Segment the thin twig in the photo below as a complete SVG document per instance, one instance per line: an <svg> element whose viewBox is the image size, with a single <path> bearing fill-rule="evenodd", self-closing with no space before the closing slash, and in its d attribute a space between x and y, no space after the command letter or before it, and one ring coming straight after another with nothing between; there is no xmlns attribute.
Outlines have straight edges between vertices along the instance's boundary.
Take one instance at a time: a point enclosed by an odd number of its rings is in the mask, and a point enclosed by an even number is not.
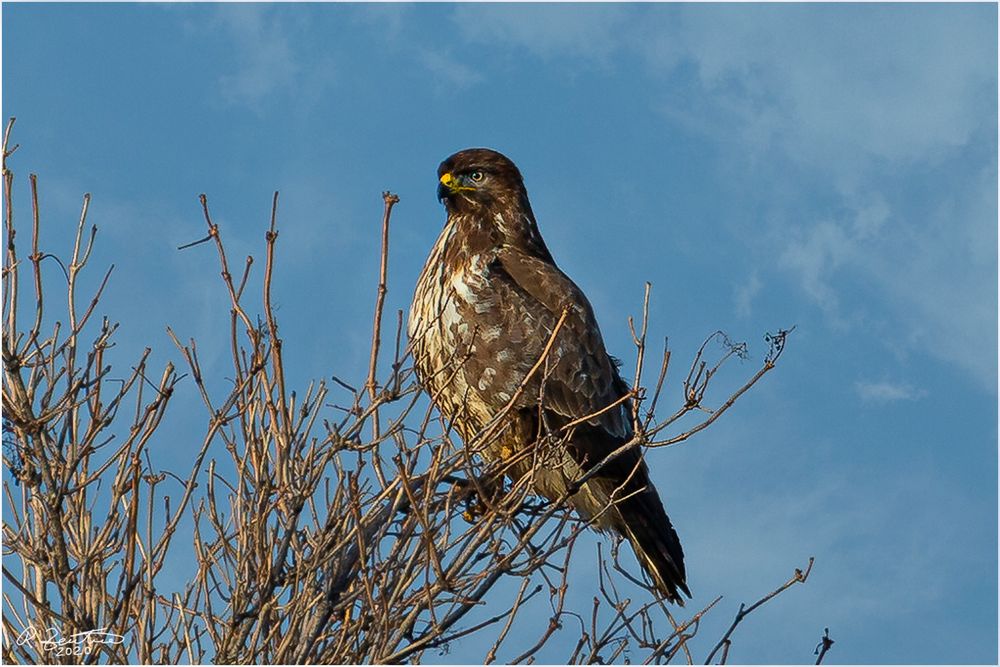
<svg viewBox="0 0 1000 667"><path fill-rule="evenodd" d="M819 644L818 644L814 653L817 657L815 664L818 665L822 663L827 653L834 644L835 642L829 635L829 628L824 628L824 633Z"/></svg>
<svg viewBox="0 0 1000 667"><path fill-rule="evenodd" d="M723 648L727 654L731 641L731 637L739 624L751 613L762 605L796 584L805 583L810 573L814 563L814 558L810 557L805 571L797 568L791 578L783 584L748 607L742 603L732 624L710 653L706 659L705 664L710 664L718 651Z"/></svg>

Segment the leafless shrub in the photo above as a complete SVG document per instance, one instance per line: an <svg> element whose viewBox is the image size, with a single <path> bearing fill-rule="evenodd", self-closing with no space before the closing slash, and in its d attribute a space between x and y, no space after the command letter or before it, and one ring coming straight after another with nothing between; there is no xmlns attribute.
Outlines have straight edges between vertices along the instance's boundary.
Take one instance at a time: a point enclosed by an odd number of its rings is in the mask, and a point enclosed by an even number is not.
<svg viewBox="0 0 1000 667"><path fill-rule="evenodd" d="M278 231L275 193L259 279L248 256L236 275L204 195L201 201L208 234L202 241L214 245L230 307L227 331L232 363L229 390L215 396L200 364L197 343L170 332L210 420L187 475L155 470L146 451L181 378L170 363L156 376L147 367L148 352L117 380L106 357L118 325L91 320L110 270L85 309L77 308L77 277L87 266L97 229L88 225L86 196L65 275L69 309L45 331L53 307L43 290L43 260L53 257L39 249L37 184L33 175L31 254L17 255L8 158L11 121L3 138L6 251L4 262L4 559L3 657L8 662L277 663L381 663L437 661L462 640L485 661L532 662L543 648L569 663L640 661L647 663L694 662L701 619L719 605L720 597L688 617L679 617L618 559L618 543L599 555L599 582L582 581L571 574L579 536L589 527L568 510L566 498L547 503L529 494L530 475L512 483L499 482L502 468L486 468L468 451L493 436L489 428L468 448L456 443L414 383L397 313L391 362L383 375L383 316L391 209L399 198L384 192L381 261L368 376L359 388L332 377L352 397L346 406L331 405L331 387L319 380L296 392L285 380L284 347L271 299ZM655 417L671 359L666 346L651 392L642 383L647 346L648 284L641 325L631 327L637 352L632 394L637 437L587 474L628 448L676 445L710 425L776 364L788 332L771 337L771 352L752 378L714 408L707 406L709 383L729 358L746 355L746 347L714 333L699 350L685 379L683 404L665 420ZM809 576L809 566L753 605L741 606L730 628L706 657L725 662L737 626L757 607ZM168 556L190 561L190 577L178 590L167 590L160 575ZM20 278L32 280L35 309L25 326L19 312ZM593 605L585 610L569 608L569 587L593 587ZM260 318L244 304L258 280L263 306ZM703 415L695 425L670 433L688 413ZM161 490L167 479L181 489L178 500ZM527 613L545 622L514 630ZM711 359L713 341L722 342L721 354Z"/></svg>
<svg viewBox="0 0 1000 667"><path fill-rule="evenodd" d="M154 376L147 367L148 349L123 377L113 375L106 357L118 326L105 319L97 323L91 318L112 270L108 270L86 308L79 307L77 289L80 273L87 268L97 227L86 228L89 196L85 196L68 264L39 249L40 215L36 177L31 176L31 252L25 257L18 256L12 201L13 175L7 168L12 120L3 137L3 166L6 242L3 270L4 322L3 340L4 476L4 660L30 662L78 662L84 651L112 662L157 661L163 622L154 584L172 543L176 527L187 508L202 461L198 460L184 484L181 501L159 509L157 487L165 478L145 464L147 444L162 420L178 378L171 364ZM57 307L44 291L43 261L64 270L67 310L53 323L45 318ZM22 309L22 277L31 280L35 309ZM127 639L101 638L96 628ZM161 529L153 530L154 512L164 522ZM29 314L26 327L21 316Z"/></svg>

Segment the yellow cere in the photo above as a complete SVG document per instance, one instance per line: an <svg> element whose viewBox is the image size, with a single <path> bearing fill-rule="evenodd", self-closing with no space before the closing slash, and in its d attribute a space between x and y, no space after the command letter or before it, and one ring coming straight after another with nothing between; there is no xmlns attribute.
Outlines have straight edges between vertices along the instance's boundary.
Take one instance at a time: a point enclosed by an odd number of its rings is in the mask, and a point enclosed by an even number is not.
<svg viewBox="0 0 1000 667"><path fill-rule="evenodd" d="M451 187L451 186L455 179L451 173L447 172L440 177L440 182L447 187Z"/></svg>

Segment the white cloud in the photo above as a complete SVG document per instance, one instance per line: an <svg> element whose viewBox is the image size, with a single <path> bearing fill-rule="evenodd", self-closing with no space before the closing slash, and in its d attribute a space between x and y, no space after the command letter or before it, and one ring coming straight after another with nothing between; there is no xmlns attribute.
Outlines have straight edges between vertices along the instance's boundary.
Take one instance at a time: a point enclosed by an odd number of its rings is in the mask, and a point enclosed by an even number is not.
<svg viewBox="0 0 1000 667"><path fill-rule="evenodd" d="M995 162L996 64L992 31L980 29L984 13L977 7L875 7L685 6L646 22L646 40L637 40L652 70L670 74L682 63L695 65L695 84L669 93L667 118L716 141L735 179L767 178L774 184L762 192L769 211L768 241L755 258L763 268L777 264L824 313L830 323L842 330L873 325L876 336L891 330L894 352L920 350L960 367L986 387L996 387L996 171ZM787 183L824 183L808 191L826 198L817 220L817 204L806 195L787 191ZM977 169L982 173L962 181L951 176ZM761 232L753 223L744 230L756 236Z"/></svg>
<svg viewBox="0 0 1000 667"><path fill-rule="evenodd" d="M841 216L817 222L790 223L786 217L772 220L770 237L775 247L781 248L778 264L810 299L822 309L829 323L841 329L865 328L868 335L884 341L894 354L905 356L917 349L961 368L985 387L996 387L996 228L995 171L986 167L979 178L934 195L935 209L918 211L903 201L895 211L876 193L866 204L859 195L848 195L842 202L848 209Z"/></svg>
<svg viewBox="0 0 1000 667"><path fill-rule="evenodd" d="M892 235L881 243L866 249L863 266L877 287L887 295L887 308L905 333L905 344L909 349L918 348L961 368L988 388L996 389L997 301L997 211L995 167L988 167L976 178L936 197L935 208L916 220L901 220L892 226Z"/></svg>
<svg viewBox="0 0 1000 667"><path fill-rule="evenodd" d="M614 4L586 4L569 7L552 4L485 4L469 3L456 6L452 18L465 39L470 42L498 44L525 50L541 57L571 57L605 64L612 53L626 43L630 14L623 8Z"/></svg>
<svg viewBox="0 0 1000 667"><path fill-rule="evenodd" d="M912 386L906 383L896 382L887 380L873 381L862 380L855 383L855 390L862 400L869 403L885 403L901 401L912 401L920 399L927 395L926 391Z"/></svg>
<svg viewBox="0 0 1000 667"><path fill-rule="evenodd" d="M222 59L211 67L219 67L216 77L220 102L225 105L245 107L259 114L272 105L287 110L287 98L294 94L296 103L293 111L301 111L320 99L337 74L336 65L328 54L308 52L303 45L303 37L308 34L310 26L305 14L285 12L278 8L261 4L233 4L218 6L206 20L196 22L189 20L185 22L185 30L197 39L211 39L222 43L229 57Z"/></svg>
<svg viewBox="0 0 1000 667"><path fill-rule="evenodd" d="M361 3L351 6L355 10L351 15L352 19L357 23L377 32L383 37L387 44L393 44L399 41L403 35L407 25L413 23L414 6L406 4L383 2Z"/></svg>
<svg viewBox="0 0 1000 667"><path fill-rule="evenodd" d="M444 83L453 88L466 88L483 80L482 74L468 64L472 59L463 56L463 52L453 53L451 48L443 47L439 41L433 40L423 31L414 28L417 24L414 7L409 5L385 3L369 3L358 6L352 15L353 21L378 34L383 50L423 67L440 83Z"/></svg>
<svg viewBox="0 0 1000 667"><path fill-rule="evenodd" d="M798 275L802 289L834 319L839 321L839 298L837 292L831 285L831 277L840 266L853 253L853 243L841 225L830 221L824 221L809 227L790 230L786 245L779 259L779 264Z"/></svg>
<svg viewBox="0 0 1000 667"><path fill-rule="evenodd" d="M216 20L234 44L233 54L237 62L236 70L222 75L219 82L222 94L229 102L256 105L275 92L292 86L300 69L284 25L264 7L252 5L222 7L216 15Z"/></svg>
<svg viewBox="0 0 1000 667"><path fill-rule="evenodd" d="M983 121L981 108L995 75L995 65L981 56L989 50L990 31L976 30L982 19L981 12L938 8L868 7L860 8L755 6L684 6L675 13L655 12L640 30L645 38L629 40L637 44L654 71L670 71L683 61L694 64L705 94L739 111L730 118L740 124L721 128L730 140L734 129L765 138L794 158L810 165L824 164L834 170L857 166L857 159L876 158L909 161L922 159L965 144Z"/></svg>
<svg viewBox="0 0 1000 667"><path fill-rule="evenodd" d="M759 292L763 284L760 279L758 271L754 270L746 281L736 286L735 291L736 314L741 317L749 317L752 311L752 304L753 300Z"/></svg>
<svg viewBox="0 0 1000 667"><path fill-rule="evenodd" d="M458 59L430 49L417 47L416 52L419 62L434 75L455 87L464 88L481 81L482 77L477 71L462 62Z"/></svg>

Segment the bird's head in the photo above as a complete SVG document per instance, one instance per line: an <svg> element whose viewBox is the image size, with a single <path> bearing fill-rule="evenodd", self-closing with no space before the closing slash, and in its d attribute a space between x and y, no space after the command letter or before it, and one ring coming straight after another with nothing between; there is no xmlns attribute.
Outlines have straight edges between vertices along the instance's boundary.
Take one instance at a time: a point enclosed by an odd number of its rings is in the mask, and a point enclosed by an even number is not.
<svg viewBox="0 0 1000 667"><path fill-rule="evenodd" d="M471 148L454 154L441 163L438 169L439 182L437 191L439 200L444 203L449 213L472 212L504 206L528 206L526 193L521 174L512 161L500 153L487 148Z"/></svg>

